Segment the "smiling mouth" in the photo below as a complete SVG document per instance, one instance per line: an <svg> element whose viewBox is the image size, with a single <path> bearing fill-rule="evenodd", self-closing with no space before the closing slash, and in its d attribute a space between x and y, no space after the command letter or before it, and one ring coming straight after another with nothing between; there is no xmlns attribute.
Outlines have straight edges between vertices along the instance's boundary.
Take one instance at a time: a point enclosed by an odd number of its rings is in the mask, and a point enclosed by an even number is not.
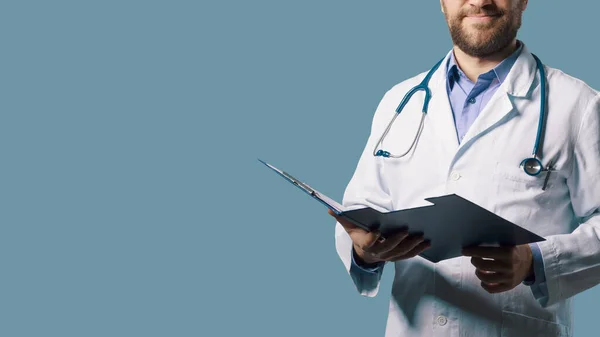
<svg viewBox="0 0 600 337"><path fill-rule="evenodd" d="M491 24L491 23L496 21L500 16L496 15L470 15L472 16L467 16L463 19L467 19L466 22L469 22L477 24Z"/></svg>
<svg viewBox="0 0 600 337"><path fill-rule="evenodd" d="M496 14L489 14L491 15L483 14L478 14L476 15L468 15L464 18L481 19L494 19L500 17L500 15Z"/></svg>

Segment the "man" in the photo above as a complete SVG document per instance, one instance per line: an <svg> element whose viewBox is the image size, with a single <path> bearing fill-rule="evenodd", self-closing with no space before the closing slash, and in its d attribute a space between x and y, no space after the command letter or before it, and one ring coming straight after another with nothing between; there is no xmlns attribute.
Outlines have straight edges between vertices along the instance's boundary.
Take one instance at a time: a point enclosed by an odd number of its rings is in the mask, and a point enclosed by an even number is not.
<svg viewBox="0 0 600 337"><path fill-rule="evenodd" d="M350 208L368 206L384 212L429 204L425 198L455 193L545 238L542 242L511 247L478 247L466 249L460 257L433 264L418 255L430 245L424 238L400 233L378 241L378 233L368 233L336 216L336 249L359 292L366 296L376 296L384 266L396 269L385 336L529 336L571 336L573 331L572 296L600 283L600 95L581 81L550 67L545 67L548 93L545 127L538 155L547 171L535 176L526 174L519 163L532 155L540 113L542 79L534 57L516 37L528 0L440 0L454 46L432 76L429 85L432 94L429 109L419 133L424 94L415 94L393 123L383 143L378 144L404 95L426 76L422 73L391 88L377 107L366 146L344 195L344 205ZM379 145L392 153L406 155L400 158L373 156ZM419 140L410 147L415 137Z"/></svg>

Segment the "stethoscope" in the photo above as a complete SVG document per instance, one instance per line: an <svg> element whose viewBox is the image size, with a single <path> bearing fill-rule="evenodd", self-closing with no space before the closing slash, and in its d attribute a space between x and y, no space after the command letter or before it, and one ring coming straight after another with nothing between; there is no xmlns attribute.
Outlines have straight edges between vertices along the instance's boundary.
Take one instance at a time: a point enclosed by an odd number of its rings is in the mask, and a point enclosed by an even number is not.
<svg viewBox="0 0 600 337"><path fill-rule="evenodd" d="M431 97L431 92L428 86L430 80L432 76L442 63L444 59L442 59L430 70L421 83L414 87L406 94L397 108L395 114L377 143L373 152L373 156L379 156L387 158L401 158L408 154L414 146L423 128L424 123L424 119L428 111L428 108ZM394 121L404 108L413 95L419 91L425 91L425 96L421 119L419 127L412 143L409 149L401 155L394 155L387 151L377 149L382 143L384 139L387 135ZM532 54L537 64L537 68L540 73L541 96L540 113L535 143L533 148L532 157L522 160L519 166L524 169L525 173L531 176L536 176L544 170L543 166L537 155L542 131L544 124L544 119L546 111L546 77L543 65L537 56ZM550 167L547 168L549 173Z"/></svg>

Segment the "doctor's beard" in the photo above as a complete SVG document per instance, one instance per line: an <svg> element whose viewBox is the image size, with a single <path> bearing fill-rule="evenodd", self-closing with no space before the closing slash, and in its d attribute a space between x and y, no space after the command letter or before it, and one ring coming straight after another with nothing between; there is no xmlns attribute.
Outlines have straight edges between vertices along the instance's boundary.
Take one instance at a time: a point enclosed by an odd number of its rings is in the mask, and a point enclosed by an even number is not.
<svg viewBox="0 0 600 337"><path fill-rule="evenodd" d="M475 57L484 57L489 56L505 49L516 37L522 21L522 11L516 8L509 11L503 10L494 5L490 5L482 7L476 8L471 8L462 11L454 17L449 17L446 13L446 18L453 43L464 52L469 55ZM485 23L473 24L467 29L464 19L469 15L475 14L495 15L499 16L490 22Z"/></svg>

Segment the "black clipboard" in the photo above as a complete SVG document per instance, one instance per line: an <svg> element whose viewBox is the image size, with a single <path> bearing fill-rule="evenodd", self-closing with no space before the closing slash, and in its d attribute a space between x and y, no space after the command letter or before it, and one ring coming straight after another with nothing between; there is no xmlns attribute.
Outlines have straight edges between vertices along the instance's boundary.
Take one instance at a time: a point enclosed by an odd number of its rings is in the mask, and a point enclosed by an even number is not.
<svg viewBox="0 0 600 337"><path fill-rule="evenodd" d="M432 246L418 255L434 263L460 256L462 248L479 245L498 246L510 246L545 241L544 238L513 223L462 197L455 194L426 198L432 205L393 211L383 213L369 207L347 210L340 204L287 173L259 159L259 161L277 173L282 177L330 209L339 216L368 231L378 230L384 236L389 236L400 230L408 229L409 234L423 233L425 239L430 241Z"/></svg>

